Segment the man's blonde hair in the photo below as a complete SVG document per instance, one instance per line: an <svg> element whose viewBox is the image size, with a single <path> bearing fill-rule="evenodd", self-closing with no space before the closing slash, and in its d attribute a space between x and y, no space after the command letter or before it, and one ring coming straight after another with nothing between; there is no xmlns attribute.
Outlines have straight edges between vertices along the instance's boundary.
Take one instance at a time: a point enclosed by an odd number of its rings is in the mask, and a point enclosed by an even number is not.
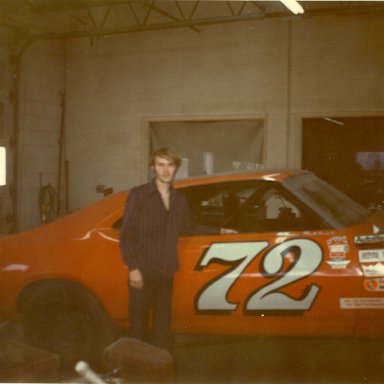
<svg viewBox="0 0 384 384"><path fill-rule="evenodd" d="M164 158L168 160L176 166L176 168L179 168L181 164L181 158L177 153L173 151L168 148L162 148L155 150L152 154L149 163L150 167L155 165L155 158L158 157Z"/></svg>

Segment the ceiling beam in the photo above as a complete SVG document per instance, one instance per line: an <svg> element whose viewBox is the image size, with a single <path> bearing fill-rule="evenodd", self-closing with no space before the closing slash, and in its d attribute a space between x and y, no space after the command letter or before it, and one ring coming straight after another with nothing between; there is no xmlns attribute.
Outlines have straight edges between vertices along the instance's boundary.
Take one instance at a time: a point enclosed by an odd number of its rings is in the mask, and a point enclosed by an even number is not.
<svg viewBox="0 0 384 384"><path fill-rule="evenodd" d="M198 27L219 24L255 21L274 18L307 18L326 15L356 15L371 14L384 15L384 5L377 3L367 5L336 8L331 6L323 8L307 9L304 15L296 16L286 12L277 12L269 13L255 7L255 13L250 13L219 17L203 18L195 18L191 17L184 19L173 17L172 21L160 23L142 23L135 25L130 25L120 28L113 29L95 28L91 28L79 31L37 34L30 36L27 43L40 40L69 39L97 36L106 36L147 31L187 28L195 29ZM115 3L123 3L127 0L114 0ZM153 9L153 3L149 11L154 11L159 12L159 9ZM111 0L106 2L111 5ZM102 4L100 2L92 4ZM255 5L259 4L256 1Z"/></svg>
<svg viewBox="0 0 384 384"><path fill-rule="evenodd" d="M76 10L81 9L89 9L97 7L107 7L115 5L119 5L132 3L135 1L125 0L28 0L29 7L32 12L39 13L57 12L66 11Z"/></svg>
<svg viewBox="0 0 384 384"><path fill-rule="evenodd" d="M56 33L50 33L32 36L30 40L41 40L64 39L79 38L93 36L105 36L147 31L172 29L187 28L194 28L198 26L203 26L239 22L252 21L275 17L287 16L287 13L276 13L263 16L265 15L246 15L226 17L217 17L204 19L184 20L175 21L163 23L148 24L123 27L123 28L104 30L90 30Z"/></svg>

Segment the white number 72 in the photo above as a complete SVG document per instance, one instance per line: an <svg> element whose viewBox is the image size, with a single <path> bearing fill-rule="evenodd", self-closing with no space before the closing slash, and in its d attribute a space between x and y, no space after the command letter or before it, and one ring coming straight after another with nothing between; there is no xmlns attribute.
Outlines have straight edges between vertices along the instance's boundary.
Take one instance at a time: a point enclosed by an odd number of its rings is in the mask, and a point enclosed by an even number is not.
<svg viewBox="0 0 384 384"><path fill-rule="evenodd" d="M295 299L278 290L314 273L320 265L322 258L322 251L319 245L310 239L293 239L284 242L274 247L266 253L261 263L261 268L269 275L275 275L282 270L284 257L288 252L294 249L300 253L298 257L291 268L280 277L256 290L246 301L245 311L280 310L308 310L311 306L320 289L317 285L312 284L304 297ZM223 243L213 243L200 261L197 269L206 268L214 259L223 264L235 265L234 267L204 287L196 301L198 312L211 311L235 311L239 303L230 303L227 297L230 289L251 262L260 255L263 250L270 244L264 240L259 242Z"/></svg>

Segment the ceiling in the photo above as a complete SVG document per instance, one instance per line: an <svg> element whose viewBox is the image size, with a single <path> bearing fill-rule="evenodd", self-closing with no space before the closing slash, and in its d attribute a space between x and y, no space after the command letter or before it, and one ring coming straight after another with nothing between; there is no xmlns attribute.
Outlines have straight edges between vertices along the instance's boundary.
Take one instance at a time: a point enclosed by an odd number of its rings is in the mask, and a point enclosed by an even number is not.
<svg viewBox="0 0 384 384"><path fill-rule="evenodd" d="M118 34L165 29L187 28L199 34L208 25L284 17L297 18L308 18L332 14L341 16L355 14L365 14L377 17L384 17L384 2L378 1L300 1L305 11L303 15L294 15L279 1L198 1L150 0L146 1L118 0L0 0L0 26L14 30L19 38L25 42L48 39L59 39Z"/></svg>

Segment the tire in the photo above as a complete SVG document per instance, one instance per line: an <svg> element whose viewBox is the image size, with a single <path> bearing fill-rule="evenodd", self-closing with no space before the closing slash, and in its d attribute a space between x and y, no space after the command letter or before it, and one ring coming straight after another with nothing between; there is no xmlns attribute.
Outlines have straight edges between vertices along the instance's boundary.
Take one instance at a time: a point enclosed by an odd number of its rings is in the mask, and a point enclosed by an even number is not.
<svg viewBox="0 0 384 384"><path fill-rule="evenodd" d="M36 283L21 296L18 309L25 338L34 346L59 354L64 365L73 364L82 359L93 363L99 356L103 348L113 340L116 334L116 330L101 303L85 288L75 283L62 280L50 280Z"/></svg>

